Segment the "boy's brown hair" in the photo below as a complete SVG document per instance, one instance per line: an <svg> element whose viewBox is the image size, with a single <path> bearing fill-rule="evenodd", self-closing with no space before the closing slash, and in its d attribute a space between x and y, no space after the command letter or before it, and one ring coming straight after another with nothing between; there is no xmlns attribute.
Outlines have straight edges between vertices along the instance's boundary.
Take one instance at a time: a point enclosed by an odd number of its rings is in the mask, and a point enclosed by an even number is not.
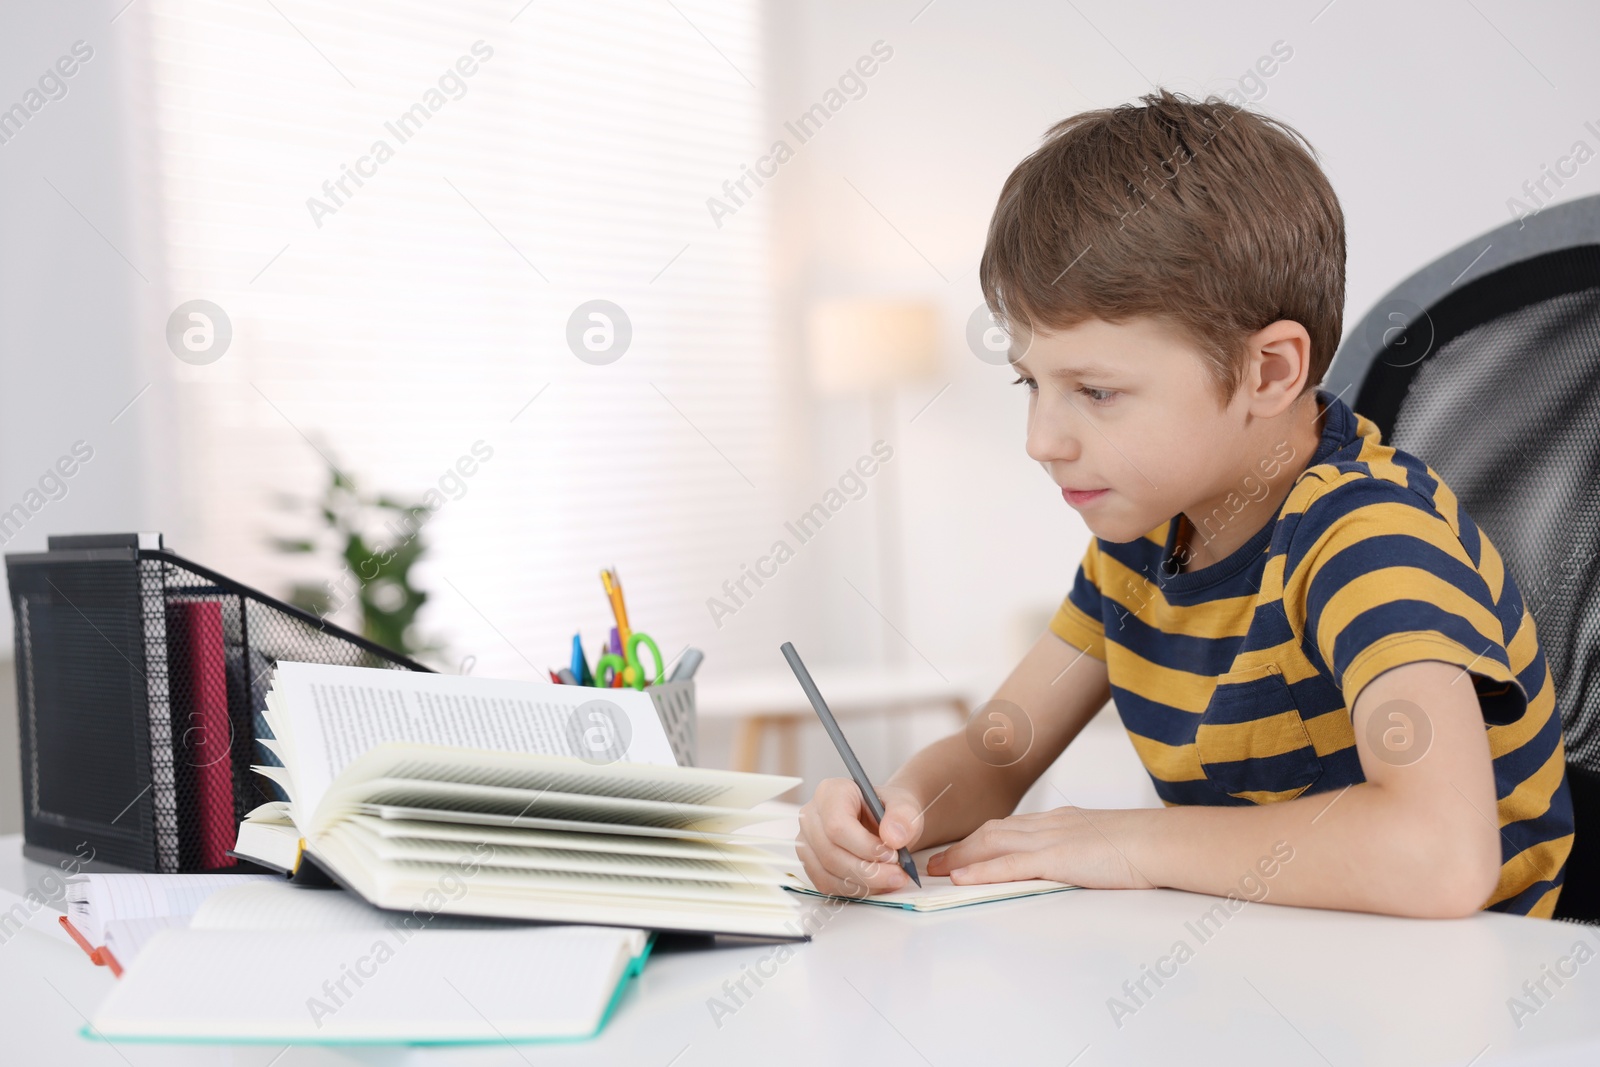
<svg viewBox="0 0 1600 1067"><path fill-rule="evenodd" d="M1162 89L1133 103L1077 114L1052 126L1040 147L1017 166L1002 187L980 266L980 281L987 306L1009 330L1064 329L1093 317L1115 323L1151 316L1183 330L1198 345L1224 405L1243 380L1245 337L1281 318L1302 323L1312 340L1308 389L1321 381L1341 337L1346 237L1340 204L1308 141L1291 126L1213 97L1198 102Z"/></svg>

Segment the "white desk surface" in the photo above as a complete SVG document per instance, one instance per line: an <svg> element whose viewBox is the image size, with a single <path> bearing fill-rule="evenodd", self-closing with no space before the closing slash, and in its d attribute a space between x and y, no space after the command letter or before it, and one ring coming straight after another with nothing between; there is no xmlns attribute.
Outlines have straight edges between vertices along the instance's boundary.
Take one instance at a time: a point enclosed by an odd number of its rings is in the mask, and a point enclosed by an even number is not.
<svg viewBox="0 0 1600 1067"><path fill-rule="evenodd" d="M811 900L816 936L779 963L773 945L654 954L598 1039L576 1044L431 1048L220 1047L120 1044L114 1048L81 1039L76 1032L114 980L62 937L31 929L0 936L0 1061L17 1064L297 1066L316 1064L617 1064L687 1067L704 1064L821 1065L1102 1064L1465 1065L1600 1063L1600 929L1491 914L1455 921L1406 920L1258 904L1245 905L1202 943L1188 927L1219 899L1173 891L1076 891L926 915ZM1182 939L1194 954L1134 1013L1116 1026L1106 1002ZM1537 1012L1515 1023L1506 1003L1581 942L1595 954ZM19 837L0 837L0 887L20 895L50 870L21 858ZM733 1004L724 986L757 968L767 974L730 1016L713 1019L711 997ZM54 928L56 911L39 912L37 930Z"/></svg>

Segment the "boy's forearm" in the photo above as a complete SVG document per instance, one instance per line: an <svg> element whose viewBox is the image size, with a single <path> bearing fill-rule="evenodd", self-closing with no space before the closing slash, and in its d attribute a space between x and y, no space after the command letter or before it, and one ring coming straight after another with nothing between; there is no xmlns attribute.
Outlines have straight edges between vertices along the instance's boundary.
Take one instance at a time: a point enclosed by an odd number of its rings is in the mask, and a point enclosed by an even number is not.
<svg viewBox="0 0 1600 1067"><path fill-rule="evenodd" d="M1089 655L1047 629L1037 640L988 701L974 712L966 729L926 746L903 765L885 784L906 788L919 798L918 806L924 809L924 829L916 843L918 848L946 844L966 837L989 820L1010 817L1032 784L1110 699L1108 668L1103 660ZM974 726L983 727L981 742L974 742Z"/></svg>
<svg viewBox="0 0 1600 1067"><path fill-rule="evenodd" d="M1476 695L1470 685L1453 685L1465 673L1451 663L1422 661L1391 669L1370 682L1352 703L1365 782L1281 802L1235 807L1182 807L1150 812L1128 858L1157 884L1212 893L1237 892L1240 883L1280 841L1294 854L1267 883L1266 898L1288 904L1434 917L1471 914L1491 898L1502 872L1502 843L1491 758ZM1409 763L1392 762L1367 747L1372 717L1398 702L1432 726L1431 740L1423 756Z"/></svg>
<svg viewBox="0 0 1600 1067"><path fill-rule="evenodd" d="M1118 846L1141 875L1158 886L1293 905L1425 916L1469 913L1485 903L1473 887L1482 884L1470 869L1470 851L1456 845L1473 826L1462 827L1457 820L1478 817L1475 812L1401 806L1393 792L1362 782L1339 793L1325 793L1280 803L1245 807L1186 806L1140 811Z"/></svg>
<svg viewBox="0 0 1600 1067"><path fill-rule="evenodd" d="M904 763L885 784L904 788L918 796L925 826L915 846L923 848L959 840L990 819L1010 816L1023 795L1008 768L990 766L974 757L963 734L954 734L927 745Z"/></svg>

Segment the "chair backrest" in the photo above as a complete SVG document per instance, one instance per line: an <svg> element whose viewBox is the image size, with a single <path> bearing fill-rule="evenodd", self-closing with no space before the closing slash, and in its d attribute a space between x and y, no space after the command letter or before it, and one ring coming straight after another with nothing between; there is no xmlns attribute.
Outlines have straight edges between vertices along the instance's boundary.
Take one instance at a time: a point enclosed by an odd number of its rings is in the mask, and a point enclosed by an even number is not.
<svg viewBox="0 0 1600 1067"><path fill-rule="evenodd" d="M1499 550L1534 619L1552 676L1562 722L1577 831L1556 916L1591 921L1600 920L1600 835L1589 830L1600 825L1600 195L1553 206L1467 242L1398 284L1348 333L1322 383L1382 429L1384 440L1417 456L1436 470Z"/></svg>
<svg viewBox="0 0 1600 1067"><path fill-rule="evenodd" d="M1381 427L1385 441L1414 454L1436 469L1499 550L1534 618L1556 687L1569 763L1600 774L1600 195L1559 205L1471 240L1406 279L1369 311L1343 341L1323 384Z"/></svg>

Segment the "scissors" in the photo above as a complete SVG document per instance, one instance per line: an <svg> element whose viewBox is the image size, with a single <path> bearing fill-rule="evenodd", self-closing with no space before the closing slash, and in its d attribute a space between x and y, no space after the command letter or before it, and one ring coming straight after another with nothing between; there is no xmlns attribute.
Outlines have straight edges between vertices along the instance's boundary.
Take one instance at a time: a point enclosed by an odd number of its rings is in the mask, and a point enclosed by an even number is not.
<svg viewBox="0 0 1600 1067"><path fill-rule="evenodd" d="M655 641L644 632L634 631L626 638L625 657L608 652L600 656L594 668L594 678L596 685L603 687L616 687L620 676L620 684L631 686L636 689L643 689L647 683L658 684L663 683L665 662ZM641 645L645 646L653 656L655 666L654 677L648 678L638 651Z"/></svg>

